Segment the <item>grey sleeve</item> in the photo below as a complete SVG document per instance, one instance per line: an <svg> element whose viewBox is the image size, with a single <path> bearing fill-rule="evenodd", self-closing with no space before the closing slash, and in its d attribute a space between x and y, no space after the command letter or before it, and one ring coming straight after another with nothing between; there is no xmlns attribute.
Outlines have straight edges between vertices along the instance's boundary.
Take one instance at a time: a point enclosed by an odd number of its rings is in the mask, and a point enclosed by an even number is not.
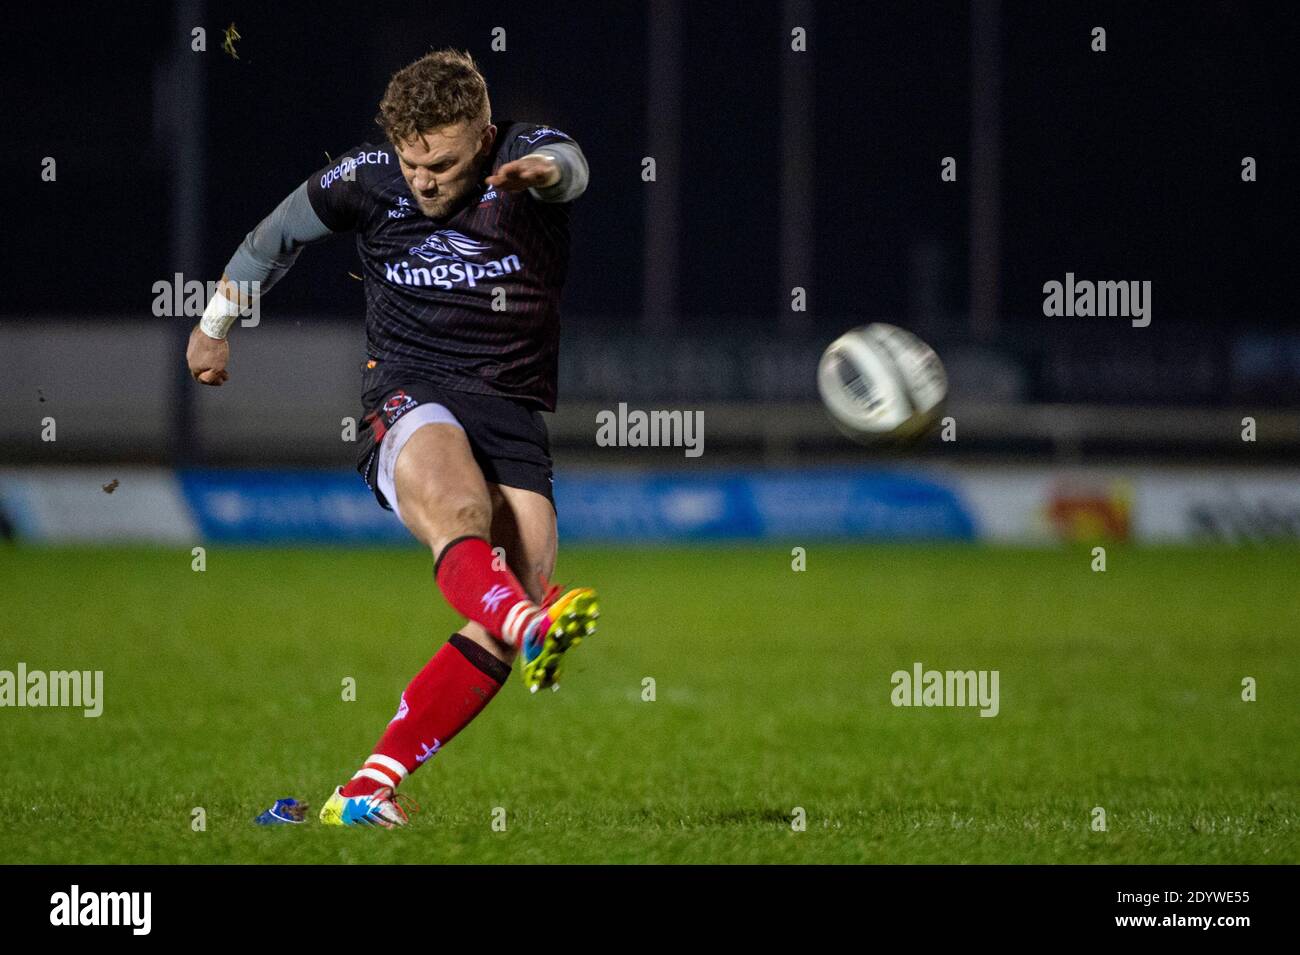
<svg viewBox="0 0 1300 955"><path fill-rule="evenodd" d="M286 198L246 236L226 266L226 274L232 282L259 282L261 294L265 292L287 272L304 246L333 234L323 223L310 204L306 181Z"/></svg>
<svg viewBox="0 0 1300 955"><path fill-rule="evenodd" d="M560 169L560 179L553 185L543 188L530 188L529 192L538 200L550 203L570 202L582 195L588 184L589 172L586 159L576 142L551 142L533 151L530 155L547 155L553 157Z"/></svg>

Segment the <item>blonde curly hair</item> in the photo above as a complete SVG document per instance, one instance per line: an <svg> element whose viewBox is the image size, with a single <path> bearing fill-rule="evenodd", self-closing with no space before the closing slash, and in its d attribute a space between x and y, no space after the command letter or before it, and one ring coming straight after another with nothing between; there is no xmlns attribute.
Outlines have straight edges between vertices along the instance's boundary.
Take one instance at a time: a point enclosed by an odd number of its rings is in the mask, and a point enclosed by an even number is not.
<svg viewBox="0 0 1300 955"><path fill-rule="evenodd" d="M376 121L393 144L409 140L424 131L464 121L484 129L490 121L491 112L486 82L469 53L450 49L431 52L395 73L390 80L380 104Z"/></svg>

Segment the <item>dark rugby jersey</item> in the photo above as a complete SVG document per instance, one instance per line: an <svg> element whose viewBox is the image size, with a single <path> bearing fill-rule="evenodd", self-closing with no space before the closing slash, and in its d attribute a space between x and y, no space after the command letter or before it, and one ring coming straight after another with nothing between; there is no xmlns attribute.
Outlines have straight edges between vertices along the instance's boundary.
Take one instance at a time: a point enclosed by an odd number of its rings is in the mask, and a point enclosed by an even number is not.
<svg viewBox="0 0 1300 955"><path fill-rule="evenodd" d="M353 148L307 181L307 193L312 207L326 227L335 232L354 231L364 279L368 354L385 371L407 374L459 391L518 398L554 411L559 331L559 301L568 266L570 203L545 203L526 191L506 192L480 184L477 197L442 222L423 216L413 200L392 145L387 143ZM569 136L545 125L502 121L482 176L549 143L572 142ZM504 311L492 310L496 288L504 290Z"/></svg>

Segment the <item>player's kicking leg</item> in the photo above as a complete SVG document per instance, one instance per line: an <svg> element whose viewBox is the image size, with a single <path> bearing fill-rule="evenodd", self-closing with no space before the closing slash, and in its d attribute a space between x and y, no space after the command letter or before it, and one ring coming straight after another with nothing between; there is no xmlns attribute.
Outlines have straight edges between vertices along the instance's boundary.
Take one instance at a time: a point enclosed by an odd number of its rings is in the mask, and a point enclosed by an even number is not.
<svg viewBox="0 0 1300 955"><path fill-rule="evenodd" d="M554 509L543 495L521 489L486 484L461 429L450 415L441 420L428 404L398 423L386 436L392 490L386 494L406 525L435 554L435 576L450 604L471 619L408 685L397 713L372 753L349 783L335 791L321 811L321 821L333 824L403 825L407 817L393 797L401 781L448 742L485 707L508 677L513 656L522 651L525 682L532 689L555 684L564 654L593 630L598 610L594 592L582 587L560 595L541 593L554 565L556 544ZM504 566L488 544L489 533L508 556Z"/></svg>
<svg viewBox="0 0 1300 955"><path fill-rule="evenodd" d="M509 562L533 600L546 609L546 617L528 632L518 648L521 658L521 669L525 684L531 692L547 687L558 688L559 669L565 654L593 631L598 612L597 597L590 588L576 588L563 592L544 593L544 582L549 580L553 572L557 547L555 509L547 498L533 491L501 485L490 485L493 502L492 541L513 558ZM480 640L486 644L491 639L478 624L474 626Z"/></svg>

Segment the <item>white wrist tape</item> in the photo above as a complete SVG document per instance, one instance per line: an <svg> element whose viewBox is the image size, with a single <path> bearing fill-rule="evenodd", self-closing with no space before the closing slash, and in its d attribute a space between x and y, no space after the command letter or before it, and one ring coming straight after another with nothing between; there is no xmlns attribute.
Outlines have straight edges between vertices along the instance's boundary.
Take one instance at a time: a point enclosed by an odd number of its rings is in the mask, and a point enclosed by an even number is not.
<svg viewBox="0 0 1300 955"><path fill-rule="evenodd" d="M230 328L240 313L240 308L239 304L228 299L222 292L218 291L210 300L200 322L200 329L208 336L214 339L225 339Z"/></svg>

